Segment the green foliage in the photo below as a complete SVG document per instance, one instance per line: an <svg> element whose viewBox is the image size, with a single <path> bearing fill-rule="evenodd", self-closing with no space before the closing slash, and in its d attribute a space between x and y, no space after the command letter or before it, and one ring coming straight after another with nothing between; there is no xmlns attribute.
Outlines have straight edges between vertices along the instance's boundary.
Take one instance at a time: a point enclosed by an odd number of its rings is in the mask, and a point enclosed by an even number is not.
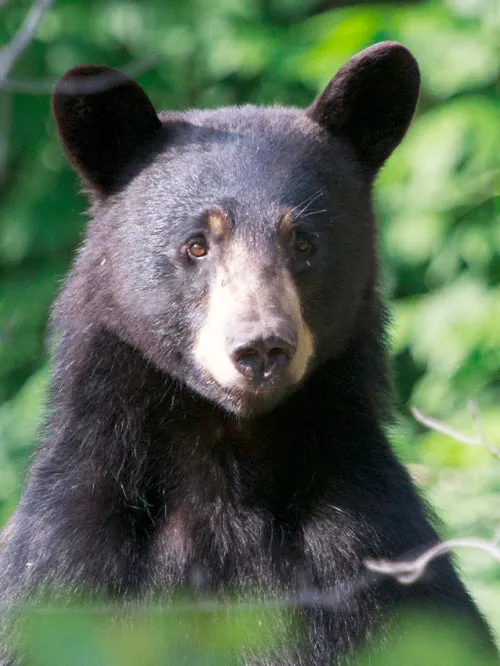
<svg viewBox="0 0 500 666"><path fill-rule="evenodd" d="M243 655L255 657L277 653L286 637L290 638L292 629L300 632L300 627L289 621L284 613L265 605L246 608L240 606L224 611L207 608L200 610L188 605L184 608L143 608L138 612L125 613L116 609L63 608L35 609L23 615L21 620L20 645L28 666L52 666L57 663L66 666L154 666L237 666ZM354 666L468 666L472 663L495 666L463 625L457 625L452 618L430 613L407 612L397 619L390 638L382 641L380 651L360 654Z"/></svg>
<svg viewBox="0 0 500 666"><path fill-rule="evenodd" d="M191 666L229 666L236 663L238 655L277 651L291 635L293 625L282 613L264 606L252 605L246 608L242 606L220 610L189 604L184 607L181 601L171 608L144 608L126 613L117 609L67 608L34 609L22 616L20 633L23 652L26 656L27 666L51 666L58 664L69 666L172 666L187 664Z"/></svg>
<svg viewBox="0 0 500 666"><path fill-rule="evenodd" d="M470 448L417 426L406 410L412 403L464 430L468 428L465 406L469 396L477 399L485 435L500 445L500 289L500 137L499 60L500 17L497 0L434 0L406 7L375 5L338 9L314 15L315 1L199 0L76 0L54 3L35 40L11 74L11 83L0 95L0 521L5 522L18 501L20 485L34 444L48 372L44 338L50 304L70 263L84 225L85 204L56 140L46 86L71 66L85 61L121 67L129 62L145 70L138 78L158 107L171 109L250 102L307 105L348 57L369 44L384 39L402 40L415 54L422 68L423 84L419 113L406 140L392 157L380 177L375 195L380 220L385 286L394 306L393 336L396 384L401 398L402 423L394 435L395 446L408 461L418 465L419 475L453 534L487 536L500 524L500 467L483 448ZM491 621L500 629L500 568L478 553L461 558L473 592L478 594ZM0 44L7 43L21 23L31 2L22 0L0 7ZM71 619L61 629L71 643ZM89 656L84 663L116 663ZM45 664L36 647L33 665ZM449 663L420 657L414 663ZM458 653L453 664L466 663ZM54 656L49 663L64 663Z"/></svg>
<svg viewBox="0 0 500 666"><path fill-rule="evenodd" d="M356 660L356 666L423 666L469 666L474 663L494 666L496 660L492 660L477 643L466 627L457 623L448 616L444 617L433 612L428 613L409 611L398 618L391 635L383 647L379 654Z"/></svg>

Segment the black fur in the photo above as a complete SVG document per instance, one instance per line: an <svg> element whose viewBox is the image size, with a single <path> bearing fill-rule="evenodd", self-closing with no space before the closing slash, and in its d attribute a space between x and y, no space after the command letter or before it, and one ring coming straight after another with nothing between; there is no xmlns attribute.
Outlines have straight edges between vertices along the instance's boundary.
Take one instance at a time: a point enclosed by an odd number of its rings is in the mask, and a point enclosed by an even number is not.
<svg viewBox="0 0 500 666"><path fill-rule="evenodd" d="M319 665L350 663L352 648L369 641L376 629L389 630L398 605L422 603L451 611L473 626L484 644L493 650L491 634L446 557L436 560L425 577L410 587L372 576L363 565L366 559L411 557L439 540L409 477L390 449L384 430L390 418L389 385L385 353L384 312L377 294L376 246L370 187L379 166L401 139L411 119L418 92L418 67L405 48L387 42L364 52L345 67L307 113L297 109L246 107L162 115L158 128L144 93L125 77L110 90L73 96L63 87L55 90L54 109L64 147L84 178L93 200L92 217L84 244L53 312L56 347L46 430L19 507L8 528L0 562L0 589L3 606L44 595L89 594L104 599L165 599L175 589L199 589L212 594L253 591L271 599L303 597L310 602L297 610L307 634L277 657L261 657L260 664ZM214 205L229 212L234 230L266 275L271 291L276 269L287 260L275 237L280 210L296 210L298 227L317 238L310 269L293 273L306 321L315 336L315 354L302 384L285 392L276 407L254 404L250 415L237 412L241 404L198 369L191 354L202 319L214 267L187 265L178 250ZM314 594L332 594L332 607L314 603ZM85 77L102 74L102 68L84 68Z"/></svg>

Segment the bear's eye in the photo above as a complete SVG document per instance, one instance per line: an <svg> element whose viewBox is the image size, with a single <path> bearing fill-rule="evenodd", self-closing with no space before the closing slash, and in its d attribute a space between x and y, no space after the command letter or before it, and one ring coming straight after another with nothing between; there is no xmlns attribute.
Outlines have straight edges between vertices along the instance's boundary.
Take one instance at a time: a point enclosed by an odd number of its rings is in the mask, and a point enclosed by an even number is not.
<svg viewBox="0 0 500 666"><path fill-rule="evenodd" d="M197 237L190 240L185 247L185 251L188 257L194 260L199 259L205 257L208 253L208 248L207 243L205 239L201 237Z"/></svg>
<svg viewBox="0 0 500 666"><path fill-rule="evenodd" d="M295 232L292 242L292 259L295 272L300 272L311 267L311 263L315 252L316 246L314 241L310 234L302 232Z"/></svg>
<svg viewBox="0 0 500 666"><path fill-rule="evenodd" d="M312 245L310 239L304 236L297 236L295 240L295 249L297 253L303 254L311 251Z"/></svg>
<svg viewBox="0 0 500 666"><path fill-rule="evenodd" d="M309 255L313 254L314 248L314 244L313 240L309 234L303 233L295 233L293 240L293 246L296 258L303 260Z"/></svg>

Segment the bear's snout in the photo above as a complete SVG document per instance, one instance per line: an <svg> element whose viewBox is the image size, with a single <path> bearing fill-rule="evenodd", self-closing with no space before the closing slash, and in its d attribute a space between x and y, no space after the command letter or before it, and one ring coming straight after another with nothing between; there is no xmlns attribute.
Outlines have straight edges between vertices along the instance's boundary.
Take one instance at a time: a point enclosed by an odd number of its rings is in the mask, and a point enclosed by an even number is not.
<svg viewBox="0 0 500 666"><path fill-rule="evenodd" d="M245 338L240 335L233 341L229 342L229 353L237 371L256 386L267 384L274 385L281 382L286 376L285 369L295 354L297 346L297 334L295 328L290 324L285 323L274 327L277 333L267 336L263 335Z"/></svg>
<svg viewBox="0 0 500 666"><path fill-rule="evenodd" d="M198 366L209 379L227 391L238 396L238 412L242 401L258 394L267 395L272 403L272 395L278 396L290 388L297 386L306 374L313 351L313 337L303 317L299 293L287 266L275 267L272 281L266 278L266 263L263 257L257 257L244 247L239 247L238 251L227 252L225 261L221 263L213 280L205 304L204 321L194 345L194 357Z"/></svg>

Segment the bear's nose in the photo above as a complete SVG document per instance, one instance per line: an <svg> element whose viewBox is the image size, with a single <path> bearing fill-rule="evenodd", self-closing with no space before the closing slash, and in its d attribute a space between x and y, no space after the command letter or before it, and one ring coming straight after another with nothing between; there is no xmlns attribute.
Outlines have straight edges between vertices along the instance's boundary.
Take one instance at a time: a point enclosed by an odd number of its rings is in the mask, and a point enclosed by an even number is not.
<svg viewBox="0 0 500 666"><path fill-rule="evenodd" d="M295 353L296 347L296 341L291 335L286 338L275 336L253 340L249 342L236 344L231 353L232 361L239 372L248 379L257 385L278 375L286 366Z"/></svg>

